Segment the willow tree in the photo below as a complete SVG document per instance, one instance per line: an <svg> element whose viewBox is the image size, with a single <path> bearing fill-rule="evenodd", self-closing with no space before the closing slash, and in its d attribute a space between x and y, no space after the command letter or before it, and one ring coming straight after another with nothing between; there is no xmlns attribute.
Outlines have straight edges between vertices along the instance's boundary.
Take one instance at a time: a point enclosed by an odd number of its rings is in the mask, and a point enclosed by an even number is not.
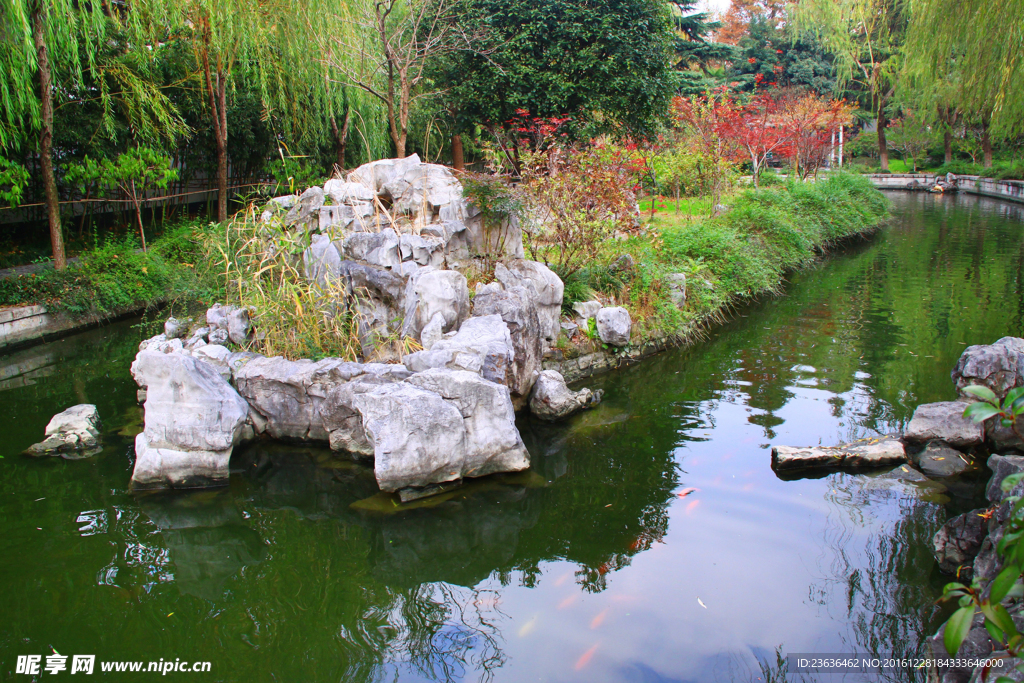
<svg viewBox="0 0 1024 683"><path fill-rule="evenodd" d="M344 10L334 15L342 29L334 39L336 46L330 53L330 65L342 75L345 83L366 93L379 101L386 111L388 128L398 157L405 157L410 117L418 101L436 95L439 91L432 86L427 67L431 62L458 52L471 52L482 54L493 51L482 46L484 31L477 27L469 27L459 21L461 10L456 0L353 0L351 4L343 3Z"/></svg>
<svg viewBox="0 0 1024 683"><path fill-rule="evenodd" d="M988 133L1001 137L1017 134L1024 122L1024 0L911 0L911 18L907 36L904 74L913 84L913 89L925 92L940 89L946 93L946 104L963 112L970 119L981 125L986 166L991 166L991 144Z"/></svg>
<svg viewBox="0 0 1024 683"><path fill-rule="evenodd" d="M880 165L883 170L888 170L888 149L886 141L887 109L895 93L901 49L905 37L907 24L904 0L801 0L794 4L792 27L798 34L813 35L824 49L833 55L835 62L837 91L849 89L851 85L862 88L870 101L870 106L876 117Z"/></svg>
<svg viewBox="0 0 1024 683"><path fill-rule="evenodd" d="M172 41L186 41L194 59L195 76L204 97L209 125L214 137L216 149L217 220L227 219L229 161L227 148L230 125L227 102L230 92L242 83L258 92L267 110L285 106L285 90L282 84L294 74L306 74L314 61L307 52L296 52L296 46L302 45L301 37L288 35L290 31L301 30L304 24L295 20L296 11L293 4L280 0L138 0L127 13L127 20L135 33L159 36L154 45L158 49L166 49Z"/></svg>
<svg viewBox="0 0 1024 683"><path fill-rule="evenodd" d="M104 3L82 3L75 0L4 0L0 5L0 106L0 149L13 149L34 141L39 158L54 265L60 270L67 265L54 169L53 130L55 109L76 103L75 95L85 93L101 102L103 117L98 133L114 135L114 110L118 109L142 137L151 141L158 138L172 139L186 131L174 108L147 71L151 59L143 38L126 34L118 15L104 13L110 6Z"/></svg>

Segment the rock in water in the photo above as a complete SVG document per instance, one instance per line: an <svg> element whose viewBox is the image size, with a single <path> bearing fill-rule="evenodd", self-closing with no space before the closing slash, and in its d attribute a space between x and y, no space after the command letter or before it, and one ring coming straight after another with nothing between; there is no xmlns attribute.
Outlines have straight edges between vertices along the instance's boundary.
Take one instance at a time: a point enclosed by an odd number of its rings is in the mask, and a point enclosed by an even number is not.
<svg viewBox="0 0 1024 683"><path fill-rule="evenodd" d="M514 425L514 414L507 388L487 381L470 372L435 369L411 377L408 381L385 385L355 396L352 402L362 417L362 426L373 447L375 476L382 491L394 491L408 487L419 487L497 472L518 471L529 467L529 456Z"/></svg>
<svg viewBox="0 0 1024 683"><path fill-rule="evenodd" d="M602 391L594 392L586 388L573 392L567 385L561 374L553 370L545 370L539 376L534 386L530 399L529 405L531 413L544 421L555 421L563 419L579 411L592 406L600 402Z"/></svg>
<svg viewBox="0 0 1024 683"><path fill-rule="evenodd" d="M631 328L631 320L628 311L622 307L605 307L598 311L596 317L596 324L599 337L604 343L616 346L625 346L629 344Z"/></svg>
<svg viewBox="0 0 1024 683"><path fill-rule="evenodd" d="M879 438L868 438L834 447L813 447L799 448L784 446L772 447L772 466L774 470L779 471L827 467L879 467L907 462L903 444L895 437L887 436Z"/></svg>
<svg viewBox="0 0 1024 683"><path fill-rule="evenodd" d="M462 416L465 433L461 471L463 477L477 477L492 473L520 471L529 467L529 457L515 424L515 413L508 388L486 380L472 372L432 369L412 376L406 381L415 386L435 392L448 402L456 406Z"/></svg>
<svg viewBox="0 0 1024 683"><path fill-rule="evenodd" d="M956 448L968 448L979 445L983 442L983 426L975 423L969 418L962 417L968 404L961 402L940 402L918 406L906 430L904 437L908 442L925 443L934 440L940 440Z"/></svg>
<svg viewBox="0 0 1024 683"><path fill-rule="evenodd" d="M933 537L934 556L942 572L954 576L958 576L960 580L969 583L972 573L972 565L988 532L987 517L984 509L976 509L952 518L945 523Z"/></svg>
<svg viewBox="0 0 1024 683"><path fill-rule="evenodd" d="M928 444L925 449L913 458L916 466L926 475L930 477L944 477L955 476L973 468L974 464L958 451L939 441L933 441Z"/></svg>
<svg viewBox="0 0 1024 683"><path fill-rule="evenodd" d="M214 367L203 361L181 354L144 350L139 353L133 366L136 376L145 378L147 393L145 405L145 430L136 437L136 463L132 478L133 486L140 488L184 488L224 483L228 476L228 463L233 447L243 439L248 405Z"/></svg>
<svg viewBox="0 0 1024 683"><path fill-rule="evenodd" d="M34 456L58 455L79 451L92 455L98 452L99 440L99 415L96 406L91 404L80 404L67 409L51 418L45 429L45 440L30 447L26 452Z"/></svg>
<svg viewBox="0 0 1024 683"><path fill-rule="evenodd" d="M1005 337L990 345L974 345L965 349L951 373L951 377L959 390L971 385L983 385L993 390L1001 399L1013 387L1024 386L1024 339L1013 337Z"/></svg>

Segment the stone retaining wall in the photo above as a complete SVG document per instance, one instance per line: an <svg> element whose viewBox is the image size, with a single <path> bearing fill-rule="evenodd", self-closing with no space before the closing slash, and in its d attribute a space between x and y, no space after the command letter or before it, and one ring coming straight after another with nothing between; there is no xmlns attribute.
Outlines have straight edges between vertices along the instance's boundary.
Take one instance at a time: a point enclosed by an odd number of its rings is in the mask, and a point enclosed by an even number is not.
<svg viewBox="0 0 1024 683"><path fill-rule="evenodd" d="M957 175L959 191L969 194L979 195L1024 203L1024 181L1010 180L997 180L979 176ZM915 182L919 185L918 189L926 189L934 186L937 181L945 179L946 175L938 175L931 173L919 173L915 174L865 174L878 189L897 190L907 190L910 183Z"/></svg>
<svg viewBox="0 0 1024 683"><path fill-rule="evenodd" d="M679 344L671 338L658 338L646 342L639 346L622 349L612 352L603 350L569 359L563 358L557 349L553 356L544 358L542 366L544 370L554 370L560 373L568 384L596 375L628 366Z"/></svg>
<svg viewBox="0 0 1024 683"><path fill-rule="evenodd" d="M141 312L145 307L121 310L107 315L94 315L83 318L73 318L65 314L49 312L44 306L38 305L25 306L0 309L0 352L5 353L15 348L29 345L71 333L87 330L101 324Z"/></svg>

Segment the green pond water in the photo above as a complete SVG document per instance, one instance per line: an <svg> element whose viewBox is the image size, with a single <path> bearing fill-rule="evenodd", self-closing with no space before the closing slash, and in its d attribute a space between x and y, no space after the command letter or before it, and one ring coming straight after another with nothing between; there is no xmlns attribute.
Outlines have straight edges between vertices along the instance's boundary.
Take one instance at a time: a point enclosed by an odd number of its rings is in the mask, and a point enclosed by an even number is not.
<svg viewBox="0 0 1024 683"><path fill-rule="evenodd" d="M588 381L607 392L600 407L554 427L519 421L534 462L529 473L480 480L421 508L399 511L379 500L371 470L317 448L262 444L235 454L229 487L183 494L135 495L129 490L134 436L142 420L128 368L145 329L125 322L0 358L0 679L30 680L14 672L18 655L94 654L98 677L144 681L160 674L100 674L101 661L210 661L211 671L168 676L213 681L753 681L764 678L759 667L780 652L916 654L947 613L935 602L945 581L931 556L930 537L947 517L976 505L985 474L949 483L946 490L842 473L783 481L770 470L770 444L826 444L899 430L919 403L953 399L949 371L965 346L1024 333L1024 208L977 198L894 194L893 226L792 277L784 296L747 307L692 348L662 354L629 369ZM82 401L97 404L104 422L104 452L84 461L22 457L54 413ZM901 671L884 680L924 680L923 672Z"/></svg>

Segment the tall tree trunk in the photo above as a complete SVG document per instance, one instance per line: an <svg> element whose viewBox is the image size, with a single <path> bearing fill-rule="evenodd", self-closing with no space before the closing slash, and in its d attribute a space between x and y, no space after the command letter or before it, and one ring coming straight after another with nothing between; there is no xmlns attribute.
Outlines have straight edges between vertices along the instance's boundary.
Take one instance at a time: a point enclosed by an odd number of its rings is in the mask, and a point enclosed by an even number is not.
<svg viewBox="0 0 1024 683"><path fill-rule="evenodd" d="M226 98L226 76L218 70L218 94L220 119L218 129L217 151L218 171L217 177L218 187L217 221L221 222L226 221L228 216L227 206L228 190L228 166L227 143Z"/></svg>
<svg viewBox="0 0 1024 683"><path fill-rule="evenodd" d="M458 171L464 171L465 168L463 142L460 134L453 134L451 139L452 157L453 168Z"/></svg>
<svg viewBox="0 0 1024 683"><path fill-rule="evenodd" d="M989 126L988 121L984 121L982 125L982 135L983 165L984 168L992 168L993 162L992 146L989 134Z"/></svg>
<svg viewBox="0 0 1024 683"><path fill-rule="evenodd" d="M141 202L138 196L138 192L135 185L134 180L132 180L130 186L131 199L135 210L136 218L140 236L143 252L147 252L147 248L141 211Z"/></svg>
<svg viewBox="0 0 1024 683"><path fill-rule="evenodd" d="M336 164L339 171L345 169L345 162L347 139L350 123L350 110L346 108L343 124L339 130L336 118L332 116L331 121L332 130L336 145Z"/></svg>
<svg viewBox="0 0 1024 683"><path fill-rule="evenodd" d="M885 129L887 124L887 120L883 111L881 103L879 103L877 114L877 131L880 168L883 171L889 171L889 159L887 143L885 133Z"/></svg>
<svg viewBox="0 0 1024 683"><path fill-rule="evenodd" d="M215 77L210 64L210 44L211 38L209 24L204 24L202 54L203 69L217 150L217 187L218 191L217 212L217 221L222 222L227 220L227 187L228 171L227 144L226 95L226 86L227 74L221 62L218 60Z"/></svg>
<svg viewBox="0 0 1024 683"><path fill-rule="evenodd" d="M944 132L944 164L951 164L953 159L952 154L952 134L950 130L946 129Z"/></svg>
<svg viewBox="0 0 1024 683"><path fill-rule="evenodd" d="M41 127L39 137L40 166L43 179L46 210L49 227L54 265L56 269L64 269L67 264L59 211L59 198L54 175L52 154L53 112L51 74L44 31L43 0L38 0L32 4L31 18L34 44L37 54L41 109Z"/></svg>

